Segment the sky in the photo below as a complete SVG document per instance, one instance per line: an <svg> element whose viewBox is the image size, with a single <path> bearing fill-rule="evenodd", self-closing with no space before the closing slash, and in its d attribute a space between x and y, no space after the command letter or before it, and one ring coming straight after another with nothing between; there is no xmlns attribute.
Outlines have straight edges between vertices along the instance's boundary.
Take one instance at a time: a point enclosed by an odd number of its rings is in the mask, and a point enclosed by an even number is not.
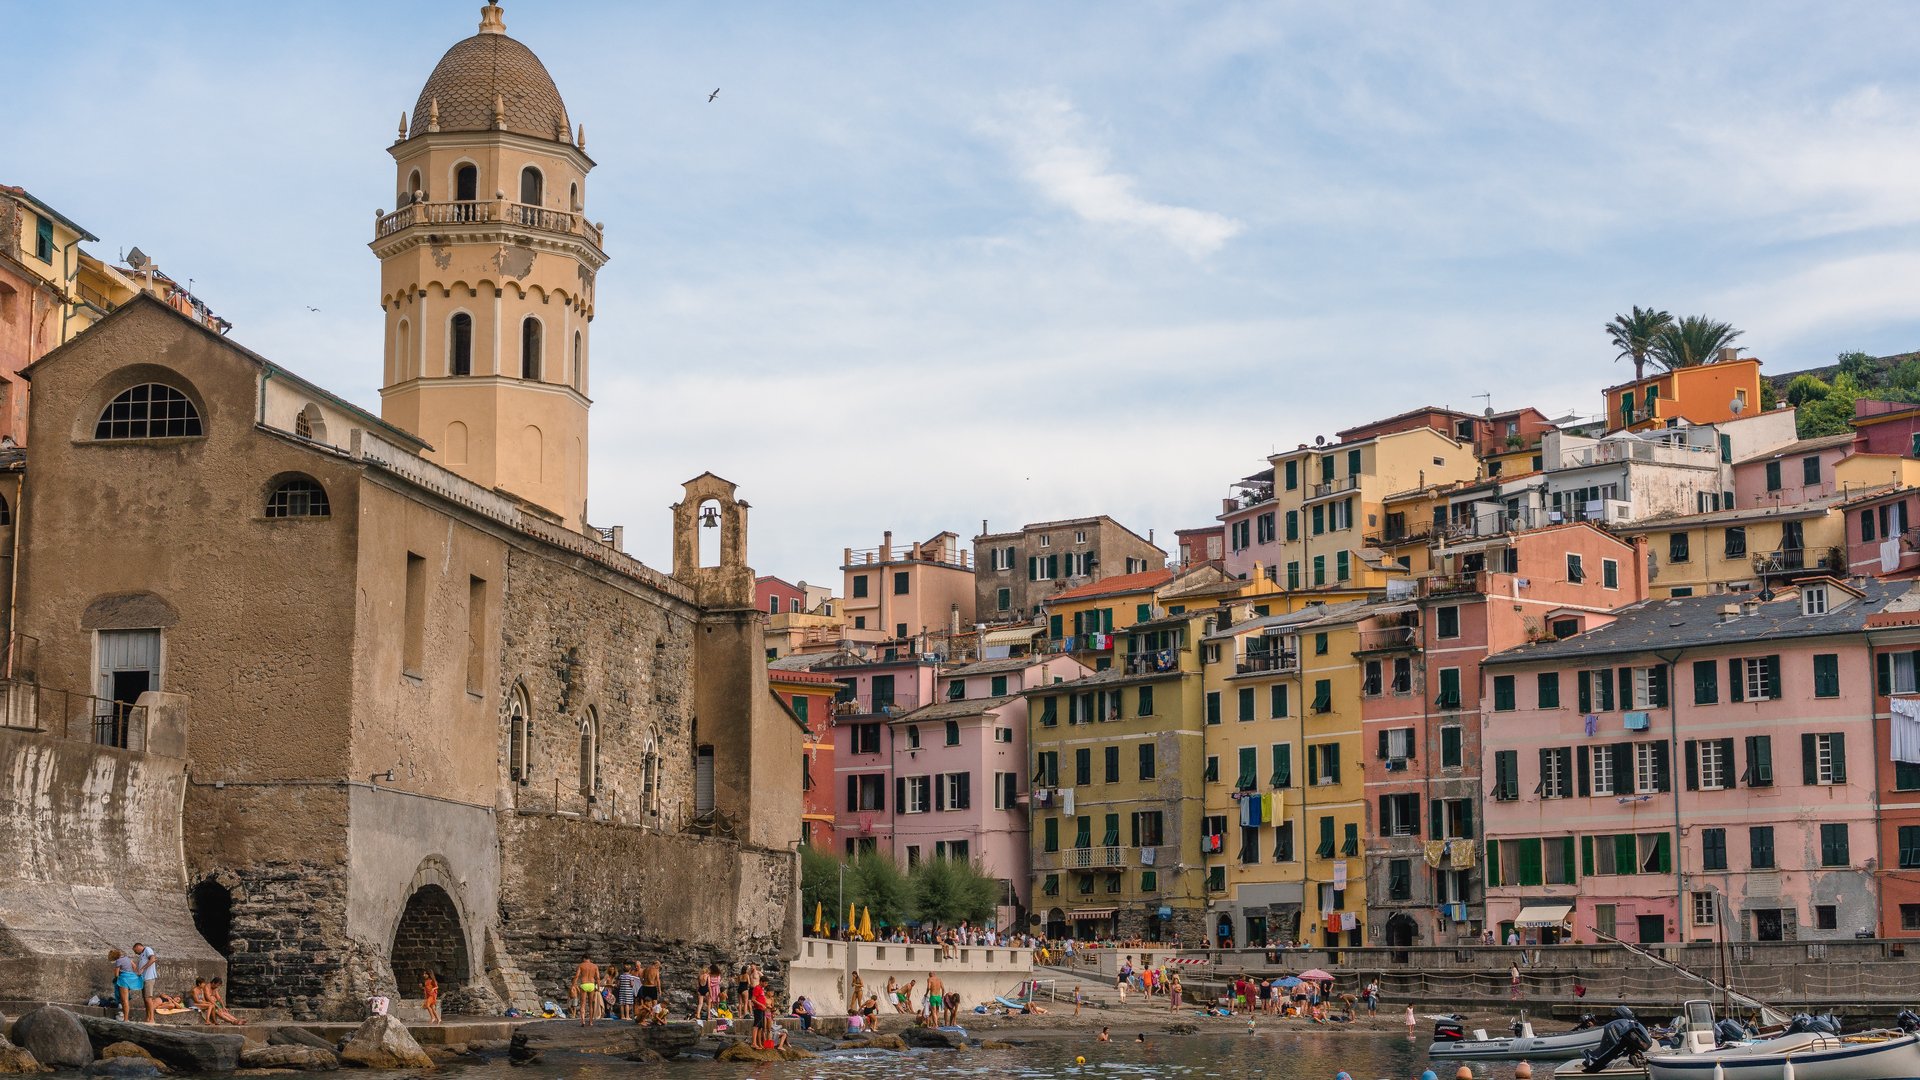
<svg viewBox="0 0 1920 1080"><path fill-rule="evenodd" d="M590 518L624 526L631 553L664 568L678 484L709 469L736 482L752 509L749 557L760 573L837 584L842 548L1036 522L1105 512L1170 547L1173 529L1212 523L1228 486L1275 450L1419 405L1596 413L1602 387L1627 378L1601 327L1632 304L1725 319L1772 372L1920 347L1920 66L1920 5L1085 2L864 3L512 0L506 28L544 59L594 160L586 211L608 229L593 334ZM382 320L371 227L398 184L385 148L441 53L478 26L478 0L414 3L96 0L81 21L67 5L0 0L10 38L34 42L32 71L16 66L0 140L0 172L103 238L92 250L112 258L136 244L233 323L232 338L364 405L377 408Z"/></svg>

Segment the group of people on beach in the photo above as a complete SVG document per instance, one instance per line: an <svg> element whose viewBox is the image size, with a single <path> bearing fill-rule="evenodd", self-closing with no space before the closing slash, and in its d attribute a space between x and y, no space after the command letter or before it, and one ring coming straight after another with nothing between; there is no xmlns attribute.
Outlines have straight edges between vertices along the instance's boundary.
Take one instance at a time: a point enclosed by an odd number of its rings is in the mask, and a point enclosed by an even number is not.
<svg viewBox="0 0 1920 1080"><path fill-rule="evenodd" d="M894 1014L914 1015L919 1023L928 1026L956 1025L962 1003L960 994L946 987L938 974L930 971L923 991L918 992L919 980L910 980L903 985L890 975L881 994L872 992L856 971L850 978L848 1000L850 1015L858 1016L869 1026L881 1012L884 1005L891 1008Z"/></svg>
<svg viewBox="0 0 1920 1080"><path fill-rule="evenodd" d="M224 984L220 977L196 978L189 1001L182 1001L179 995L162 992L157 987L159 973L156 953L152 947L142 942L136 942L129 953L116 948L109 950L108 959L115 971L112 998L118 1004L118 1019L130 1023L134 1018L133 997L138 994L145 1024L155 1024L159 1015L182 1013L191 1009L199 1014L204 1024L215 1026L222 1024L241 1026L246 1022L236 1017L226 1006Z"/></svg>
<svg viewBox="0 0 1920 1080"><path fill-rule="evenodd" d="M669 1019L662 993L660 961L597 964L590 958L583 958L576 968L569 993L574 1015L583 1026L591 1026L601 1019L614 1018L639 1024L661 1024ZM701 976L700 1017L704 1019L707 1011L706 976Z"/></svg>
<svg viewBox="0 0 1920 1080"><path fill-rule="evenodd" d="M1164 963L1159 965L1145 964L1136 968L1131 955L1126 955L1117 969L1116 986L1120 1001L1125 1004L1129 991L1139 992L1149 999L1157 995L1166 997L1170 1012L1182 1007L1184 988L1177 972L1170 972ZM1080 1004L1076 996L1076 1015Z"/></svg>

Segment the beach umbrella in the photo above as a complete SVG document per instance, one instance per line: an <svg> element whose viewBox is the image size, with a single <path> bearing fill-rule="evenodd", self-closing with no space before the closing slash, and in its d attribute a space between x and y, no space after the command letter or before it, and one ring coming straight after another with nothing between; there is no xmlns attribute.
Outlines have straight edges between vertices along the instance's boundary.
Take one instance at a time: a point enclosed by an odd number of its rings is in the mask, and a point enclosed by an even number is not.
<svg viewBox="0 0 1920 1080"><path fill-rule="evenodd" d="M1309 981L1330 982L1334 980L1333 976L1323 970L1315 968L1300 973L1299 978Z"/></svg>
<svg viewBox="0 0 1920 1080"><path fill-rule="evenodd" d="M1282 988L1289 989L1295 988L1303 984L1303 980L1299 978L1291 976L1287 976L1277 981L1276 985Z"/></svg>
<svg viewBox="0 0 1920 1080"><path fill-rule="evenodd" d="M849 937L851 937L857 925L856 912L856 905L850 902L846 927Z"/></svg>
<svg viewBox="0 0 1920 1080"><path fill-rule="evenodd" d="M869 909L862 909L860 919L859 932L862 939L868 941L874 940Z"/></svg>
<svg viewBox="0 0 1920 1080"><path fill-rule="evenodd" d="M812 930L815 936L819 936L823 934L823 904L817 901L816 906L816 912Z"/></svg>

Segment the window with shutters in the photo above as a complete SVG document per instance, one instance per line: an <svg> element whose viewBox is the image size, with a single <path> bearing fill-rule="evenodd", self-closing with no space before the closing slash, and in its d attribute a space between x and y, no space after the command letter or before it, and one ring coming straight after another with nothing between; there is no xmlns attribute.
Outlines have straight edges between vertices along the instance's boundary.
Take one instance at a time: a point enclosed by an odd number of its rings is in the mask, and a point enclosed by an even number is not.
<svg viewBox="0 0 1920 1080"><path fill-rule="evenodd" d="M1400 657L1393 660L1393 669L1391 691L1397 695L1407 695L1412 693L1412 674L1411 659L1406 657Z"/></svg>
<svg viewBox="0 0 1920 1080"><path fill-rule="evenodd" d="M1500 675L1493 678L1493 710L1498 711L1513 711L1516 707L1516 676Z"/></svg>
<svg viewBox="0 0 1920 1080"><path fill-rule="evenodd" d="M926 776L903 777L900 781L901 790L899 794L900 812L907 814L926 813L930 807L930 778Z"/></svg>
<svg viewBox="0 0 1920 1080"><path fill-rule="evenodd" d="M1920 826L1900 826L1898 830L1898 864L1901 869L1913 869L1920 868Z"/></svg>
<svg viewBox="0 0 1920 1080"><path fill-rule="evenodd" d="M868 575L855 575L852 580L852 597L859 598L868 596Z"/></svg>
<svg viewBox="0 0 1920 1080"><path fill-rule="evenodd" d="M1816 654L1813 658L1814 692L1816 698L1835 698L1840 696L1839 659L1838 654Z"/></svg>
<svg viewBox="0 0 1920 1080"><path fill-rule="evenodd" d="M1617 561L1612 559L1602 559L1602 587L1608 589L1617 589L1619 585L1618 571L1619 565Z"/></svg>
<svg viewBox="0 0 1920 1080"><path fill-rule="evenodd" d="M1108 746L1103 748L1103 775L1105 783L1117 783L1120 779L1120 748L1116 746Z"/></svg>
<svg viewBox="0 0 1920 1080"><path fill-rule="evenodd" d="M1821 863L1822 867L1845 867L1851 865L1849 837L1849 826L1844 823L1820 825Z"/></svg>
<svg viewBox="0 0 1920 1080"><path fill-rule="evenodd" d="M1315 684L1315 695L1311 706L1314 713L1325 713L1332 710L1331 679L1318 679Z"/></svg>
<svg viewBox="0 0 1920 1080"><path fill-rule="evenodd" d="M1806 763L1806 783L1813 785L1827 785L1844 784L1846 780L1846 767L1844 735L1840 733L1803 733L1803 754L1811 753L1811 758Z"/></svg>
<svg viewBox="0 0 1920 1080"><path fill-rule="evenodd" d="M1711 660L1694 661L1692 667L1694 690L1693 701L1694 705L1705 705L1718 703L1718 663Z"/></svg>
<svg viewBox="0 0 1920 1080"><path fill-rule="evenodd" d="M1152 686L1142 686L1137 690L1136 717L1148 717L1154 715L1154 695Z"/></svg>
<svg viewBox="0 0 1920 1080"><path fill-rule="evenodd" d="M1238 720L1242 722L1247 722L1255 719L1255 690L1251 688L1240 688L1237 694Z"/></svg>
<svg viewBox="0 0 1920 1080"><path fill-rule="evenodd" d="M884 800L885 776L881 774L866 774L849 777L850 794L849 809L857 811L879 811L884 809Z"/></svg>
<svg viewBox="0 0 1920 1080"><path fill-rule="evenodd" d="M1221 697L1219 691L1211 691L1206 694L1205 703L1205 721L1207 725L1217 725L1221 723Z"/></svg>
<svg viewBox="0 0 1920 1080"><path fill-rule="evenodd" d="M1322 743L1308 745L1308 784L1314 786L1339 784L1339 743Z"/></svg>
<svg viewBox="0 0 1920 1080"><path fill-rule="evenodd" d="M1566 580L1571 583L1579 583L1584 581L1584 571L1582 555L1570 553L1566 555Z"/></svg>
<svg viewBox="0 0 1920 1080"><path fill-rule="evenodd" d="M1690 561L1690 534L1683 532L1677 532L1669 535L1669 550L1668 557L1670 563L1685 563Z"/></svg>
<svg viewBox="0 0 1920 1080"><path fill-rule="evenodd" d="M1773 785L1773 769L1771 751L1771 735L1747 736L1745 742L1745 766L1739 781L1751 787L1765 787Z"/></svg>
<svg viewBox="0 0 1920 1080"><path fill-rule="evenodd" d="M1493 798L1498 801L1516 801L1519 797L1519 784L1517 764L1517 751L1509 750L1497 750L1494 755L1495 779Z"/></svg>
<svg viewBox="0 0 1920 1080"><path fill-rule="evenodd" d="M1536 707L1540 709L1552 709L1560 707L1560 685L1558 672L1541 672L1536 675L1537 692Z"/></svg>
<svg viewBox="0 0 1920 1080"><path fill-rule="evenodd" d="M1289 688L1283 684L1275 684L1269 688L1270 706L1270 715L1274 718L1283 718L1289 715Z"/></svg>
<svg viewBox="0 0 1920 1080"><path fill-rule="evenodd" d="M1451 606L1438 608L1436 614L1436 637L1441 638L1456 638L1460 636L1460 612L1458 607Z"/></svg>
<svg viewBox="0 0 1920 1080"><path fill-rule="evenodd" d="M1878 691L1881 695L1898 694L1913 694L1920 690L1920 653L1906 651L1894 653L1880 653L1877 659L1878 669Z"/></svg>
<svg viewBox="0 0 1920 1080"><path fill-rule="evenodd" d="M1392 900L1410 900L1412 896L1411 880L1412 876L1411 860L1397 859L1388 861L1388 873L1389 879L1388 898Z"/></svg>
<svg viewBox="0 0 1920 1080"><path fill-rule="evenodd" d="M1460 676L1460 668L1444 668L1439 671L1439 692L1435 700L1440 709L1458 709L1462 707Z"/></svg>
<svg viewBox="0 0 1920 1080"><path fill-rule="evenodd" d="M1370 697L1378 696L1384 691L1384 679L1382 662L1378 660L1367 660L1364 665L1363 670L1362 695Z"/></svg>
<svg viewBox="0 0 1920 1080"><path fill-rule="evenodd" d="M1458 725L1443 725L1440 729L1441 761L1442 768L1458 768L1463 764L1463 728Z"/></svg>
<svg viewBox="0 0 1920 1080"><path fill-rule="evenodd" d="M1591 779L1591 794L1597 796L1616 794L1614 783L1614 757L1609 746L1596 746L1592 748L1590 761Z"/></svg>
<svg viewBox="0 0 1920 1080"><path fill-rule="evenodd" d="M1240 831L1239 861L1242 865L1259 863L1261 854L1260 831L1258 826L1242 825Z"/></svg>
<svg viewBox="0 0 1920 1080"><path fill-rule="evenodd" d="M1657 834L1641 834L1637 837L1638 845L1638 872L1644 874L1665 874L1671 872L1671 860L1670 837L1665 833Z"/></svg>
<svg viewBox="0 0 1920 1080"><path fill-rule="evenodd" d="M1898 791L1913 791L1920 790L1920 764L1901 762L1894 762L1894 788Z"/></svg>
<svg viewBox="0 0 1920 1080"><path fill-rule="evenodd" d="M1381 814L1383 835L1397 837L1414 836L1419 834L1420 798L1417 793L1384 795L1380 797Z"/></svg>
<svg viewBox="0 0 1920 1080"><path fill-rule="evenodd" d="M1058 725L1058 697L1046 697L1041 700L1040 724L1044 727L1054 727Z"/></svg>
<svg viewBox="0 0 1920 1080"><path fill-rule="evenodd" d="M1657 791L1656 748L1661 744L1649 743L1639 743L1634 746L1635 771L1634 778L1634 790L1638 795Z"/></svg>
<svg viewBox="0 0 1920 1080"><path fill-rule="evenodd" d="M1543 748L1540 753L1541 776L1539 792L1543 799L1564 799L1572 796L1572 747L1558 747L1554 748Z"/></svg>
<svg viewBox="0 0 1920 1080"><path fill-rule="evenodd" d="M1727 870L1726 832L1725 828L1705 828L1701 830L1702 842L1702 865L1704 870L1713 871Z"/></svg>
<svg viewBox="0 0 1920 1080"><path fill-rule="evenodd" d="M1704 790L1721 790L1727 787L1728 763L1725 759L1726 742L1709 740L1698 743L1696 747L1699 789Z"/></svg>
<svg viewBox="0 0 1920 1080"><path fill-rule="evenodd" d="M1778 657L1752 657L1728 662L1738 669L1737 688L1740 696L1735 700L1766 700L1779 698Z"/></svg>
<svg viewBox="0 0 1920 1080"><path fill-rule="evenodd" d="M1348 823L1343 826L1343 839L1341 847L1341 854L1347 856L1357 856L1361 854L1358 823Z"/></svg>
<svg viewBox="0 0 1920 1080"><path fill-rule="evenodd" d="M1392 762L1403 762L1414 756L1414 729L1409 727L1382 730L1379 736L1379 754L1382 759Z"/></svg>
<svg viewBox="0 0 1920 1080"><path fill-rule="evenodd" d="M1075 749L1075 786L1086 786L1092 782L1091 749L1083 747Z"/></svg>
<svg viewBox="0 0 1920 1080"><path fill-rule="evenodd" d="M1751 869L1772 869L1776 867L1773 826L1754 826L1749 829L1749 839L1750 851L1749 864Z"/></svg>

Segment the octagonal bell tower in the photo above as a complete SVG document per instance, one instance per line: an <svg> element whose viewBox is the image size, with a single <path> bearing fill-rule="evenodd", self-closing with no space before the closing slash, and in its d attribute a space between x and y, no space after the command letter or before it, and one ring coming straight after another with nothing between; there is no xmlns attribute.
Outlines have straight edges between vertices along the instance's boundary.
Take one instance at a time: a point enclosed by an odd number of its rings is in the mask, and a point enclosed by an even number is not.
<svg viewBox="0 0 1920 1080"><path fill-rule="evenodd" d="M381 261L385 335L382 418L423 438L432 448L429 457L481 485L511 494L573 529L586 528L589 345L596 271L605 263L601 229L584 215L585 181L593 163L584 152L584 129L572 130L562 98L543 64L527 46L506 35L502 8L488 2L477 33L453 45L438 62L389 151L396 163L396 210L379 216L371 248Z"/></svg>

